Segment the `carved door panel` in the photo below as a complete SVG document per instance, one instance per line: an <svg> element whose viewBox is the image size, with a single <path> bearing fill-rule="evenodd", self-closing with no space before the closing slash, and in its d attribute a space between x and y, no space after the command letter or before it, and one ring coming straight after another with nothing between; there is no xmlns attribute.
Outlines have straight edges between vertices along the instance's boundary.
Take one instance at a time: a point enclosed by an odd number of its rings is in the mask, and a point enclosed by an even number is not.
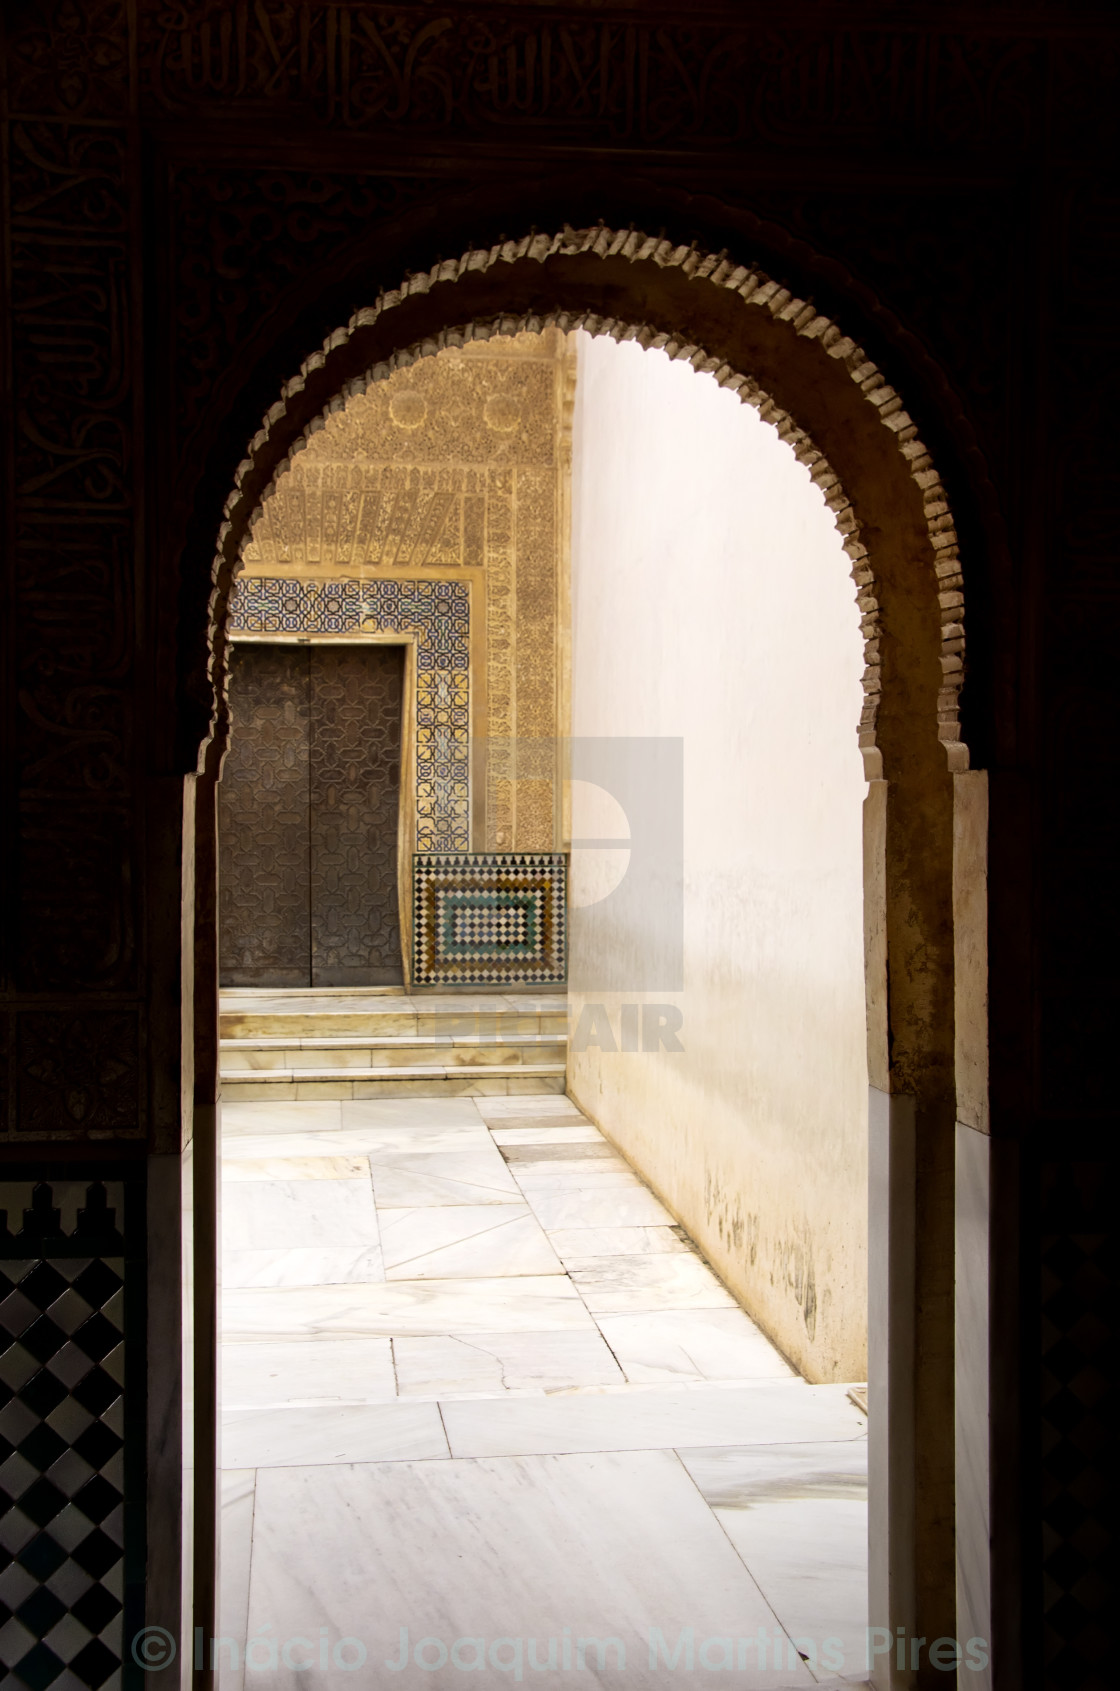
<svg viewBox="0 0 1120 1691"><path fill-rule="evenodd" d="M219 792L221 982L226 986L289 987L399 984L403 979L398 900L398 848L404 656L402 647L278 645L235 644L230 673L231 739Z"/></svg>
<svg viewBox="0 0 1120 1691"><path fill-rule="evenodd" d="M398 899L398 844L404 651L399 645L314 646L311 668L310 845L311 978L314 986L398 984L403 979Z"/></svg>
<svg viewBox="0 0 1120 1691"><path fill-rule="evenodd" d="M309 985L310 874L309 855L309 646L237 644L233 644L230 679L231 737L219 790L219 867L221 978L224 985L291 986Z"/></svg>

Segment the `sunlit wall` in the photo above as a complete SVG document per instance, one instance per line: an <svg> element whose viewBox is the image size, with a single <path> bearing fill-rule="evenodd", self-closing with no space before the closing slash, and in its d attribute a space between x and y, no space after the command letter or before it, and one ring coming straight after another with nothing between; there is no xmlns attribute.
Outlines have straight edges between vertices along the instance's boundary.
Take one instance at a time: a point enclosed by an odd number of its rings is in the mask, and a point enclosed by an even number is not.
<svg viewBox="0 0 1120 1691"><path fill-rule="evenodd" d="M572 526L572 727L579 771L599 778L573 785L572 838L626 834L628 800L611 794L610 753L593 746L579 765L581 739L679 737L683 759L683 884L678 913L672 894L674 748L650 765L663 809L666 866L655 898L627 900L617 883L623 858L610 847L573 852L571 1091L654 1186L755 1318L810 1380L865 1379L866 1083L862 957L861 806L865 788L857 742L862 648L854 586L833 520L806 469L749 406L667 355L581 334L573 443ZM669 983L674 923L682 936L683 982Z"/></svg>

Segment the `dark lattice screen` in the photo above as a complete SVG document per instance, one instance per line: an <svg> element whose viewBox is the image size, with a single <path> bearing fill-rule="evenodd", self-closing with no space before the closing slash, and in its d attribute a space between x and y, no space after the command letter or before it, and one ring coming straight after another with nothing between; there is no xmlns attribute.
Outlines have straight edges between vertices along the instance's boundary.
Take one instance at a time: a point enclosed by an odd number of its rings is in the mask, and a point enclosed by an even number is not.
<svg viewBox="0 0 1120 1691"><path fill-rule="evenodd" d="M135 1625L136 1577L143 1578L143 1507L129 1511L139 1479L125 1460L127 1399L135 1363L132 1330L142 1331L142 1311L129 1308L128 1250L123 1231L126 1183L60 1179L36 1183L6 1180L0 1184L0 1543L6 1565L0 1576L0 1659L11 1684L31 1690L121 1686L127 1639Z"/></svg>

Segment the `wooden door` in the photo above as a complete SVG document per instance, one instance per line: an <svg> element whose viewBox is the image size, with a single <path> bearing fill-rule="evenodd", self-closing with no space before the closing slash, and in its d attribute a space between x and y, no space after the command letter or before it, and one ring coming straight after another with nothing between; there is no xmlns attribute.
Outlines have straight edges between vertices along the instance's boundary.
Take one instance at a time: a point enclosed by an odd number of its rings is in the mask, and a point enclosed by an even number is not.
<svg viewBox="0 0 1120 1691"><path fill-rule="evenodd" d="M403 981L398 898L398 865L403 647L383 645L313 646L310 673L309 843L311 980L315 986L384 985Z"/></svg>
<svg viewBox="0 0 1120 1691"><path fill-rule="evenodd" d="M403 647L380 645L272 645L239 643L233 649L230 680L231 742L219 791L221 979L226 986L288 987L397 985L403 980L398 899L398 865Z"/></svg>

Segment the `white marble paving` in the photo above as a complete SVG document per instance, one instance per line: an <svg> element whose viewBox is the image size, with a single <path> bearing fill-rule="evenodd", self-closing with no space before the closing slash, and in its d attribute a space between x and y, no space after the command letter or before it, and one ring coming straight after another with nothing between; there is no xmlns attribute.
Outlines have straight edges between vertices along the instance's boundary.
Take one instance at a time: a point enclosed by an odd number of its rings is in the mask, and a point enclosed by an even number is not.
<svg viewBox="0 0 1120 1691"><path fill-rule="evenodd" d="M627 1314L600 1314L596 1320L628 1380L639 1383L694 1379L717 1381L750 1380L760 1378L797 1378L793 1370L743 1311L737 1308L673 1309Z"/></svg>
<svg viewBox="0 0 1120 1691"><path fill-rule="evenodd" d="M557 1144L605 1144L601 1134L590 1122L563 1122L555 1125L547 1118L541 1118L540 1124L494 1127L490 1130L494 1141L500 1147Z"/></svg>
<svg viewBox="0 0 1120 1691"><path fill-rule="evenodd" d="M222 1465L240 1469L252 1462L260 1469L287 1466L445 1458L449 1452L437 1404L399 1401L372 1405L293 1407L287 1406L223 1411L221 1421Z"/></svg>
<svg viewBox="0 0 1120 1691"><path fill-rule="evenodd" d="M221 1366L221 1402L224 1409L327 1405L392 1401L397 1394L391 1341L387 1335L369 1338L325 1339L287 1339L269 1343L223 1342Z"/></svg>
<svg viewBox="0 0 1120 1691"><path fill-rule="evenodd" d="M587 1119L577 1105L563 1094L537 1097L480 1098L477 1102L480 1113L485 1121L498 1123L510 1117L576 1119L583 1121Z"/></svg>
<svg viewBox="0 0 1120 1691"><path fill-rule="evenodd" d="M341 1105L338 1101L319 1101L223 1103L221 1115L223 1137L268 1134L282 1135L290 1132L309 1133L338 1129L342 1126Z"/></svg>
<svg viewBox="0 0 1120 1691"><path fill-rule="evenodd" d="M403 1395L420 1395L444 1398L463 1393L496 1395L511 1391L555 1391L623 1384L623 1374L603 1337L592 1327L584 1330L537 1333L502 1333L465 1336L395 1337L393 1347L398 1391Z"/></svg>
<svg viewBox="0 0 1120 1691"><path fill-rule="evenodd" d="M859 1412L847 1400L844 1387L811 1387L796 1379L743 1386L685 1390L671 1387L639 1393L591 1394L541 1399L513 1398L490 1402L459 1400L443 1405L444 1420L453 1455L462 1457L667 1448L681 1446L767 1444L861 1438L864 1424Z"/></svg>
<svg viewBox="0 0 1120 1691"><path fill-rule="evenodd" d="M607 1177L593 1184L589 1177L584 1184L543 1187L522 1182L522 1190L542 1225L547 1232L584 1227L593 1228L604 1226L672 1226L675 1220L649 1190L635 1180L609 1185L616 1177Z"/></svg>
<svg viewBox="0 0 1120 1691"><path fill-rule="evenodd" d="M223 1299L223 1332L229 1342L299 1338L454 1333L528 1332L591 1328L595 1325L576 1289L564 1275L475 1279L419 1280L302 1288L229 1289Z"/></svg>
<svg viewBox="0 0 1120 1691"><path fill-rule="evenodd" d="M668 1666L649 1667L649 1627L660 1627L673 1650L683 1627L692 1626L699 1672L721 1665L724 1638L734 1639L736 1684L749 1691L814 1683L786 1634L841 1644L847 1663L863 1617L859 1476L865 1423L841 1387L810 1387L797 1378L701 1258L667 1210L569 1099L548 1094L232 1104L225 1109L222 1414L225 1507L222 1634L239 1640L239 1670L223 1657L219 1690L333 1686L341 1669L243 1667L245 1633L361 1638L369 1657L355 1683L458 1686L462 1671L397 1661L401 1624L411 1639L539 1638L546 1671L524 1670L547 1686L581 1670L599 1687L662 1686ZM547 1669L548 1637L561 1649L571 1639L620 1637L627 1660ZM485 1689L511 1676L489 1661L478 1683ZM815 1666L816 1683L831 1683L831 1656Z"/></svg>
<svg viewBox="0 0 1120 1691"><path fill-rule="evenodd" d="M620 1645L583 1647L583 1670L590 1684L628 1691L663 1686L670 1674L657 1652L650 1666L650 1630L657 1629L674 1649L683 1629L692 1627L697 1649L710 1638L766 1636L767 1665L734 1676L743 1688L812 1686L802 1663L775 1671L769 1663L777 1628L771 1611L682 1466L670 1452L459 1461L262 1472L258 1478L250 1633L319 1638L319 1626L361 1640L366 1652L363 1684L393 1683L409 1688L456 1684L475 1651L466 1641L481 1637L484 1656L500 1638L522 1641L524 1678L558 1688L579 1671L575 1640L616 1638ZM252 1678L270 1691L329 1683L316 1668L300 1673L281 1664ZM528 1639L536 1640L534 1659L547 1669L550 1638L555 1640L556 1671L539 1673L528 1662ZM434 1673L425 1668L460 1641L455 1665ZM500 1684L500 1673L488 1661L476 1681L485 1688ZM513 1661L512 1647L496 1647L496 1659ZM563 1669L565 1637L571 1642L570 1669ZM415 1645L434 1640L416 1661Z"/></svg>
<svg viewBox="0 0 1120 1691"><path fill-rule="evenodd" d="M607 1175L625 1175L637 1179L628 1163L604 1145L554 1145L537 1148L511 1147L506 1159L512 1174L520 1182L524 1176L531 1182L541 1183L542 1177L561 1175L569 1177L590 1176L597 1178Z"/></svg>
<svg viewBox="0 0 1120 1691"><path fill-rule="evenodd" d="M442 1205L523 1204L525 1199L493 1144L481 1148L450 1152L384 1151L371 1156L373 1187L379 1210Z"/></svg>
<svg viewBox="0 0 1120 1691"><path fill-rule="evenodd" d="M254 1151L240 1147L237 1157L226 1156L222 1162L222 1178L224 1182L270 1181L369 1179L368 1157L359 1154L330 1156L256 1155ZM254 1138L246 1143L254 1146L259 1142Z"/></svg>
<svg viewBox="0 0 1120 1691"><path fill-rule="evenodd" d="M227 1288L330 1285L384 1280L386 1276L380 1245L279 1247L250 1249L224 1249L222 1260L222 1279Z"/></svg>
<svg viewBox="0 0 1120 1691"><path fill-rule="evenodd" d="M392 1152L488 1152L493 1145L483 1123L476 1123L423 1127L391 1126L324 1130L317 1134L263 1135L240 1135L231 1142L233 1159L240 1164L253 1159L343 1158L367 1160L371 1155Z"/></svg>
<svg viewBox="0 0 1120 1691"><path fill-rule="evenodd" d="M618 1256L691 1253L693 1247L677 1226L607 1226L563 1229L550 1232L550 1241L562 1261Z"/></svg>
<svg viewBox="0 0 1120 1691"><path fill-rule="evenodd" d="M577 1189L592 1193L598 1191L606 1193L646 1192L648 1188L627 1164L618 1168L588 1161L585 1166L572 1167L566 1163L544 1168L537 1168L531 1163L520 1165L516 1171L516 1178L523 1191L542 1197Z"/></svg>
<svg viewBox="0 0 1120 1691"><path fill-rule="evenodd" d="M542 1228L526 1206L485 1204L480 1206L450 1205L411 1209L379 1209L379 1220L387 1279L511 1276L560 1274L564 1271Z"/></svg>
<svg viewBox="0 0 1120 1691"><path fill-rule="evenodd" d="M218 1619L219 1636L233 1640L239 1645L236 1667L228 1659L221 1678L222 1691L239 1691L244 1683L244 1641L247 1636L256 1473L251 1469L224 1471L221 1475L221 1544Z"/></svg>
<svg viewBox="0 0 1120 1691"><path fill-rule="evenodd" d="M837 1641L825 1665L850 1675L866 1672L867 1580L867 1442L861 1439L847 1442L741 1449L679 1451L679 1456L789 1634Z"/></svg>
<svg viewBox="0 0 1120 1691"><path fill-rule="evenodd" d="M279 1180L231 1183L223 1192L222 1228L224 1245L229 1249L255 1249L329 1245L335 1246L376 1247L378 1236L372 1190L368 1174L364 1178L341 1180Z"/></svg>
<svg viewBox="0 0 1120 1691"><path fill-rule="evenodd" d="M723 1308L738 1311L736 1301L698 1254L673 1254L610 1256L602 1258L569 1259L568 1272L592 1314L606 1314L669 1309L684 1310Z"/></svg>
<svg viewBox="0 0 1120 1691"><path fill-rule="evenodd" d="M436 1096L428 1098L382 1098L341 1102L341 1126L347 1129L428 1128L477 1127L480 1117L472 1099Z"/></svg>

